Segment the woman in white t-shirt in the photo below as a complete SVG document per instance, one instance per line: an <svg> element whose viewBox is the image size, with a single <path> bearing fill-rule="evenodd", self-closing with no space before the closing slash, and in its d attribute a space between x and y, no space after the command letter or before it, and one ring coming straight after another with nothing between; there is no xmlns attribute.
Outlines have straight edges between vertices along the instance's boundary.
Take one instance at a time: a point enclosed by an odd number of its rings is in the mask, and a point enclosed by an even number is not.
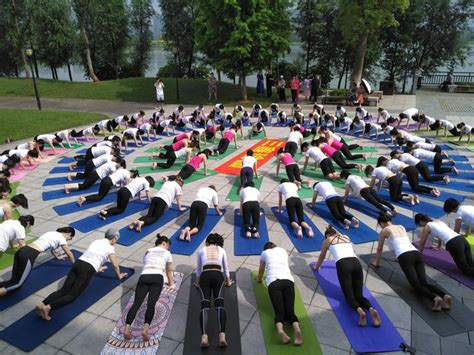
<svg viewBox="0 0 474 355"><path fill-rule="evenodd" d="M50 251L57 260L62 260L68 257L72 264L74 261L74 257L68 246L68 241L72 239L75 235L75 229L71 227L63 227L58 229L55 231L45 233L32 243L21 248L15 253L13 266L10 279L2 282L0 282L0 296L6 296L9 292L20 289L27 280L31 272L36 259L40 253ZM59 255L56 251L60 246L66 255Z"/></svg>
<svg viewBox="0 0 474 355"><path fill-rule="evenodd" d="M139 140L141 145L143 146L144 144L142 137L145 133L145 131L141 129L137 128L128 128L123 131L123 135L122 144L125 148L125 151L127 151L128 144L128 140L133 140L133 143L134 141L136 147L140 146L137 140L138 139Z"/></svg>
<svg viewBox="0 0 474 355"><path fill-rule="evenodd" d="M253 182L254 173L256 178L258 179L257 165L257 161L253 156L253 151L251 150L247 150L246 156L242 158L242 166L240 172L240 182L239 191L241 190L243 186L245 186L247 182Z"/></svg>
<svg viewBox="0 0 474 355"><path fill-rule="evenodd" d="M89 142L89 137L91 137L96 140L96 134L100 133L100 129L98 125L94 125L81 130L77 131L74 129L71 130L70 134L73 138L77 145L79 143L77 138L85 137L86 142Z"/></svg>
<svg viewBox="0 0 474 355"><path fill-rule="evenodd" d="M25 229L31 226L33 226L35 221L33 216L29 215L24 216L20 216L18 220L9 219L0 224L0 259L3 254L8 248L12 248L17 246L20 248L24 246L25 242L26 234Z"/></svg>
<svg viewBox="0 0 474 355"><path fill-rule="evenodd" d="M158 232L155 243L155 247L148 249L144 257L144 264L142 272L136 286L133 304L127 314L125 321L124 337L127 341L132 339L131 326L143 302L147 297L147 305L144 317L144 321L142 335L144 341L149 341L149 327L155 315L155 308L161 294L162 290L165 285L170 288L174 288L174 281L172 267L172 256L169 250L172 242L165 236L161 236Z"/></svg>
<svg viewBox="0 0 474 355"><path fill-rule="evenodd" d="M266 138L267 136L264 124L260 122L256 123L253 123L251 128L248 132L248 139L251 139L258 136L259 134L263 132L263 138Z"/></svg>
<svg viewBox="0 0 474 355"><path fill-rule="evenodd" d="M331 226L327 226L325 234L325 240L321 248L321 251L317 263L313 267L314 270L319 270L325 258L328 251L334 256L335 260L338 279L343 293L347 303L352 308L359 314L359 326L366 326L367 322L365 310L369 311L371 316L373 325L378 328L381 324L381 320L379 315L375 308L373 308L369 300L363 296L363 273L362 266L354 251L350 238L346 235L342 235Z"/></svg>
<svg viewBox="0 0 474 355"><path fill-rule="evenodd" d="M192 235L196 234L202 229L205 224L208 208L214 207L217 215L221 217L222 213L219 209L219 202L216 188L213 184L208 187L203 187L199 189L194 200L191 205L188 225L180 232L179 240L185 240L190 242Z"/></svg>
<svg viewBox="0 0 474 355"><path fill-rule="evenodd" d="M56 134L41 134L34 137L34 141L39 143L40 147L40 149L44 148L44 144L48 144L50 149L52 150L54 154L56 154L55 145L59 145L62 149L66 149L63 143L63 138L60 137Z"/></svg>
<svg viewBox="0 0 474 355"><path fill-rule="evenodd" d="M246 238L251 238L252 234L257 238L259 238L259 231L260 207L259 202L260 194L259 190L255 188L254 182L247 182L243 189L241 189L239 194L240 198L240 213L243 218L243 222L246 233Z"/></svg>
<svg viewBox="0 0 474 355"><path fill-rule="evenodd" d="M101 272L105 270L103 266L109 259L118 279L121 280L129 275L120 271L120 267L116 259L114 246L119 238L119 231L114 229L108 229L105 234L105 238L96 240L91 243L88 248L74 263L66 278L62 287L45 298L44 301L36 306L36 310L39 316L45 320L51 320L49 313L53 310L59 309L73 302L87 287L92 278L96 272Z"/></svg>
<svg viewBox="0 0 474 355"><path fill-rule="evenodd" d="M456 213L456 216L454 230L459 233L463 224L465 225L465 235L468 236L471 234L471 228L474 224L474 205L461 205L459 201L453 198L449 198L444 202L443 209L447 214Z"/></svg>
<svg viewBox="0 0 474 355"><path fill-rule="evenodd" d="M309 225L305 222L304 218L303 205L301 200L298 195L298 187L295 183L291 182L287 179L282 179L279 186L277 187L277 191L279 195L278 212L281 213L282 211L282 203L284 198L290 226L295 230L298 238L303 238L303 227L306 233L309 238L314 238L314 233Z"/></svg>
<svg viewBox="0 0 474 355"><path fill-rule="evenodd" d="M260 264L257 277L257 282L261 284L266 273L265 281L270 299L275 313L275 324L277 332L283 344L288 344L292 339L285 333L284 326L285 320L292 326L295 336L294 345L301 345L303 341L299 321L294 311L295 295L294 279L291 273L288 263L288 254L285 249L278 247L272 242L268 242L264 245L264 249L260 257Z"/></svg>
<svg viewBox="0 0 474 355"><path fill-rule="evenodd" d="M462 140L463 136L467 136L468 137L467 142L469 145L471 140L471 136L474 132L474 128L472 126L468 125L466 125L463 121L456 126L459 131L459 142Z"/></svg>
<svg viewBox="0 0 474 355"><path fill-rule="evenodd" d="M0 219L4 221L7 220L12 219L12 214L13 210L19 207L23 208L28 209L28 200L24 194L17 194L19 195L12 196L9 200L7 199L0 199Z"/></svg>
<svg viewBox="0 0 474 355"><path fill-rule="evenodd" d="M165 86L162 80L158 78L154 84L156 92L156 100L158 104L159 107L156 107L156 109L163 108L164 100L165 99L164 94L164 90Z"/></svg>
<svg viewBox="0 0 474 355"><path fill-rule="evenodd" d="M183 194L182 187L184 183L182 179L178 176L175 180L164 182L161 188L151 200L150 203L147 214L132 222L129 226L131 230L135 229L137 232L141 232L142 227L152 224L157 222L165 212L172 204L175 200L179 211L183 211L186 209L181 206L181 197Z"/></svg>
<svg viewBox="0 0 474 355"><path fill-rule="evenodd" d="M452 229L444 222L440 220L434 220L427 215L422 213L417 213L414 218L416 225L423 228L420 236L419 249L420 253L423 253L424 247L428 237L438 238L438 244L436 249L439 249L443 243L447 251L449 252L458 268L463 274L474 278L474 264L471 249L469 244L464 236Z"/></svg>

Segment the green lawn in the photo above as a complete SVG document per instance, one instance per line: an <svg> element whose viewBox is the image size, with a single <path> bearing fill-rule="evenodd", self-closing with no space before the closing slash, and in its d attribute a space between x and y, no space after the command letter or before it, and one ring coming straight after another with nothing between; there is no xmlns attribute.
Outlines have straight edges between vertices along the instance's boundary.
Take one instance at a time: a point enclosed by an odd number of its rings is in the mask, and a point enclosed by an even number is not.
<svg viewBox="0 0 474 355"><path fill-rule="evenodd" d="M60 111L15 109L8 109L0 108L0 144L4 142L8 138L14 141L33 137L38 134L52 132L67 128L75 127L99 121L108 117L104 115L96 113L71 112L65 111ZM3 90L2 86L0 84L0 90Z"/></svg>
<svg viewBox="0 0 474 355"><path fill-rule="evenodd" d="M155 102L154 78L127 78L129 79L112 80L95 83L89 82L80 82L58 81L47 79L39 79L38 84L38 89L41 97L48 98L104 99L111 100L141 102ZM214 103L208 100L207 80L191 79L179 79L180 103L193 104L207 104ZM0 96L34 96L34 91L31 79L19 78L0 78ZM239 101L240 93L238 86L228 83L220 82L218 86L218 102L234 105ZM177 103L175 79L171 78L164 78L165 88L165 103ZM255 97L255 88L248 86L248 100L266 104L277 98L270 99L261 97Z"/></svg>

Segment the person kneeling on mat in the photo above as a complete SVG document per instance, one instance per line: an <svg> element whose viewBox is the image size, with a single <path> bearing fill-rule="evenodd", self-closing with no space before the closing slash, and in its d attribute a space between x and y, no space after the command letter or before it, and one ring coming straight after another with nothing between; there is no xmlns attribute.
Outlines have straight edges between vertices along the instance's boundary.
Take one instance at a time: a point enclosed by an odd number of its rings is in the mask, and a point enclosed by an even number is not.
<svg viewBox="0 0 474 355"><path fill-rule="evenodd" d="M148 295L146 311L144 315L144 321L142 335L144 341L149 341L149 329L154 317L156 304L160 297L165 281L165 275L166 273L167 286L174 289L174 281L172 267L172 256L169 250L171 242L166 236L162 236L158 233L156 237L155 247L148 249L144 257L144 263L143 270L138 281L135 291L134 301L126 316L124 333L123 334L126 340L132 340L131 326L142 304Z"/></svg>
<svg viewBox="0 0 474 355"><path fill-rule="evenodd" d="M45 233L32 243L21 248L15 253L12 271L10 279L2 282L0 282L0 296L5 296L11 292L19 290L27 280L31 272L36 259L41 253L50 251L56 260L61 260L68 258L73 264L75 261L74 257L68 246L68 241L72 239L75 235L75 229L71 227L62 227L54 231ZM60 246L66 255L59 255L56 251Z"/></svg>
<svg viewBox="0 0 474 355"><path fill-rule="evenodd" d="M433 284L429 284L426 275L425 266L420 252L413 245L405 229L402 225L393 225L391 217L385 213L380 213L377 220L378 224L382 229L380 233L375 257L370 264L377 268L379 265L383 250L384 243L387 238L390 249L394 251L399 264L409 283L414 289L417 295L421 295L433 300L432 311L441 311L441 309L450 309L451 305L451 297L442 290Z"/></svg>
<svg viewBox="0 0 474 355"><path fill-rule="evenodd" d="M87 287L92 278L96 272L102 272L107 268L102 265L108 260L110 261L118 279L121 280L129 275L126 273L122 273L116 259L114 246L119 238L119 232L115 229L108 229L105 234L105 238L97 240L91 243L87 250L75 261L65 280L64 284L59 290L52 293L36 306L36 310L39 316L45 320L51 320L50 314L51 310L57 310L73 302Z"/></svg>
<svg viewBox="0 0 474 355"><path fill-rule="evenodd" d="M465 234L467 238L471 233L471 226L474 225L474 206L470 205L465 205L461 206L459 202L455 198L450 198L445 201L443 208L444 211L449 214L452 213L456 213L456 217L454 229L457 233L460 233L462 224L466 224L465 230Z"/></svg>
<svg viewBox="0 0 474 355"><path fill-rule="evenodd" d="M265 280L270 298L275 314L275 324L277 332L283 344L288 344L292 339L284 332L284 322L288 321L293 328L295 334L294 345L300 346L303 342L299 321L294 311L295 297L294 279L291 273L288 263L288 255L285 249L278 247L272 242L268 242L264 245L264 249L260 257L260 264L257 277L257 282L262 283L264 273L266 273Z"/></svg>
<svg viewBox="0 0 474 355"><path fill-rule="evenodd" d="M213 184L208 187L204 187L199 189L194 200L191 205L189 221L189 225L184 228L180 233L179 240L185 240L191 243L191 236L198 233L202 229L205 224L207 213L208 208L214 207L217 215L221 216L223 214L219 209L219 204L217 192L216 188Z"/></svg>
<svg viewBox="0 0 474 355"><path fill-rule="evenodd" d="M305 229L306 233L309 238L314 238L314 233L308 224L304 221L304 217L303 206L302 202L298 195L298 187L295 183L291 182L287 179L282 179L277 189L279 196L278 212L282 214L282 203L283 197L285 200L285 204L287 212L289 219L290 226L295 230L298 238L303 238L303 228Z"/></svg>
<svg viewBox="0 0 474 355"><path fill-rule="evenodd" d="M327 226L325 233L325 240L321 248L320 256L313 270L319 270L326 256L328 249L335 259L337 274L340 285L345 298L350 307L357 311L359 315L359 326L367 326L366 314L364 310L368 310L371 316L373 325L378 328L381 324L381 320L377 311L372 306L369 300L363 296L363 272L361 264L355 253L350 239L347 235L343 235L338 232L331 226Z"/></svg>
<svg viewBox="0 0 474 355"><path fill-rule="evenodd" d="M230 287L234 282L230 277L230 273L227 261L227 254L223 248L224 240L222 236L216 233L211 233L206 239L206 245L198 251L197 258L196 279L194 286L200 290L201 296L201 302L200 323L202 335L201 338L201 348L209 348L209 341L207 332L208 328L208 322L210 318L211 304L211 299L214 299L214 305L217 315L217 326L219 334L219 347L227 347L227 342L225 334L226 326L226 311L224 307L224 292L225 288L223 286Z"/></svg>
<svg viewBox="0 0 474 355"><path fill-rule="evenodd" d="M285 168L289 181L294 182L300 189L304 182L309 188L309 180L304 181L302 180L298 164L294 159L291 153L285 152L281 146L276 152L277 159L276 172L276 177L280 176L279 175L280 165L283 164Z"/></svg>
<svg viewBox="0 0 474 355"><path fill-rule="evenodd" d="M254 182L247 182L244 187L240 192L240 214L242 215L245 229L246 231L246 238L251 238L252 234L253 234L255 238L259 238L259 231L258 233L259 225L260 213L259 198L260 194L259 190L255 188Z"/></svg>
<svg viewBox="0 0 474 355"><path fill-rule="evenodd" d="M457 232L451 229L447 224L440 220L434 220L425 214L419 213L415 215L415 224L418 226L423 227L420 238L419 250L422 254L427 240L430 235L433 237L438 238L438 244L436 249L439 249L443 243L446 249L452 257L455 263L461 272L466 275L472 277L474 276L474 268L472 255L470 246L465 237L462 236Z"/></svg>
<svg viewBox="0 0 474 355"><path fill-rule="evenodd" d="M252 182L254 175L258 180L257 164L257 160L253 156L254 152L249 149L244 157L242 158L241 163L242 166L240 172L240 185L238 191L240 191L247 182Z"/></svg>

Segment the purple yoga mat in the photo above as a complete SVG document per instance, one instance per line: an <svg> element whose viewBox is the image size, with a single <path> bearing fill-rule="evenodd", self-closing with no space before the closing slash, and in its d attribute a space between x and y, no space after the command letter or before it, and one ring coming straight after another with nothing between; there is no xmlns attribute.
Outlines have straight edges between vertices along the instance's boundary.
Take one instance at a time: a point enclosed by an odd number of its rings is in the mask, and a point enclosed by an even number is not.
<svg viewBox="0 0 474 355"><path fill-rule="evenodd" d="M434 268L456 280L469 288L474 289L474 278L468 276L463 274L458 268L454 262L449 252L443 249L437 251L431 248L425 248L423 251L423 261L428 265ZM419 245L419 242L415 242L414 244L418 249Z"/></svg>
<svg viewBox="0 0 474 355"><path fill-rule="evenodd" d="M358 326L358 315L356 311L349 306L346 302L339 283L337 276L336 266L334 261L325 261L318 272L312 268L315 263L309 264L339 322L349 342L356 353L387 352L400 350L400 345L405 342L393 324L367 288L364 285L363 294L378 312L382 323L380 327L373 327L371 322L370 315L367 313L367 326L363 327Z"/></svg>

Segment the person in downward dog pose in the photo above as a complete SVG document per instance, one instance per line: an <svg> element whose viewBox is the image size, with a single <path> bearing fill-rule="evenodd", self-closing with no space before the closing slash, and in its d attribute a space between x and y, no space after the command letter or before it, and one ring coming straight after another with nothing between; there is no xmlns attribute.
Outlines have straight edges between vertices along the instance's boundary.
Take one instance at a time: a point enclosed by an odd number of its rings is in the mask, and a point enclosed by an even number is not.
<svg viewBox="0 0 474 355"><path fill-rule="evenodd" d="M206 240L206 245L198 251L197 258L196 279L194 286L200 290L201 296L201 302L200 323L202 336L201 337L201 348L209 348L209 340L207 332L211 309L211 299L214 299L214 305L217 315L217 323L219 335L218 343L219 347L227 347L227 342L225 333L226 327L226 311L224 306L225 296L225 287L230 287L235 282L231 279L227 259L227 254L223 248L224 240L221 235L214 233L210 233Z"/></svg>
<svg viewBox="0 0 474 355"><path fill-rule="evenodd" d="M208 187L204 187L199 189L194 200L191 205L190 212L189 223L180 233L179 239L182 240L191 241L191 237L196 234L204 227L207 215L208 208L214 207L217 215L221 216L223 214L219 209L219 202L217 193L216 188L213 184Z"/></svg>
<svg viewBox="0 0 474 355"><path fill-rule="evenodd" d="M262 284L264 275L266 273L265 281L275 315L275 326L278 334L283 344L288 344L292 339L285 333L284 326L286 320L293 328L295 335L293 343L297 346L302 344L303 340L299 322L294 310L295 298L295 294L294 279L291 273L288 263L288 255L285 249L278 247L272 242L268 242L264 245L264 249L260 257L260 264L257 277L257 282Z"/></svg>
<svg viewBox="0 0 474 355"><path fill-rule="evenodd" d="M314 233L311 228L304 219L303 205L301 200L298 195L298 186L294 183L286 179L282 179L277 189L279 195L278 212L282 214L282 202L284 198L287 212L289 219L290 226L295 230L298 238L303 238L303 228L305 229L306 233L309 238L314 238Z"/></svg>
<svg viewBox="0 0 474 355"><path fill-rule="evenodd" d="M374 326L378 328L381 324L381 320L377 310L373 308L369 300L363 296L363 272L361 264L355 253L350 239L347 235L343 235L336 231L332 226L328 226L325 233L325 240L322 246L320 254L317 262L314 266L314 270L319 270L326 256L327 251L331 252L335 259L337 274L341 289L348 305L356 311L359 315L359 326L366 326L367 322L365 310L369 311Z"/></svg>
<svg viewBox="0 0 474 355"><path fill-rule="evenodd" d="M415 224L423 228L421 234L419 248L420 253L423 253L426 242L429 236L436 237L438 238L438 242L437 249L441 248L441 244L444 244L447 251L449 252L460 271L467 276L474 277L474 264L470 246L465 237L462 236L457 232L451 229L447 224L440 220L434 220L425 214L419 213L415 215Z"/></svg>
<svg viewBox="0 0 474 355"><path fill-rule="evenodd" d="M377 269L379 266L385 240L387 240L390 248L395 254L399 264L409 283L418 294L433 300L432 311L439 311L442 309L450 309L451 305L451 297L435 285L428 283L426 276L425 266L423 262L421 254L413 245L406 232L405 228L401 225L393 225L391 217L381 212L377 220L378 224L382 229L380 233L376 254L374 259L370 264Z"/></svg>
<svg viewBox="0 0 474 355"><path fill-rule="evenodd" d="M133 304L127 314L125 322L125 326L123 335L126 340L132 340L131 326L142 304L147 296L147 305L144 320L142 335L144 341L149 341L149 327L155 315L155 308L160 296L166 279L169 287L174 288L174 281L172 269L172 256L169 250L172 242L165 236L161 236L158 232L155 243L155 247L148 249L144 256L143 269L137 284L135 291L135 295Z"/></svg>
<svg viewBox="0 0 474 355"><path fill-rule="evenodd" d="M446 176L440 175L431 175L428 166L424 162L419 159L408 153L401 153L397 151L392 151L389 156L393 159L398 159L402 162L414 167L418 170L420 174L426 182L433 182L443 180L447 185L450 181L449 176L445 175Z"/></svg>

